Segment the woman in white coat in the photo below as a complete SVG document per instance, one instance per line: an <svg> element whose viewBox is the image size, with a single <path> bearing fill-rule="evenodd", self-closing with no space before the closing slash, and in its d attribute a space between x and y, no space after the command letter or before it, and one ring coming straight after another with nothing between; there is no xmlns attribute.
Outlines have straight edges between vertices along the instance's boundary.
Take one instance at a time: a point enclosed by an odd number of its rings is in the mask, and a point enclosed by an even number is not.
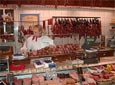
<svg viewBox="0 0 115 85"><path fill-rule="evenodd" d="M53 41L50 37L43 35L45 34L44 30L41 25L34 25L32 29L33 31L33 35L32 35L28 38L26 40L22 48L21 49L21 53L26 53L32 51L30 52L34 52L38 50L39 50L48 46L55 46Z"/></svg>

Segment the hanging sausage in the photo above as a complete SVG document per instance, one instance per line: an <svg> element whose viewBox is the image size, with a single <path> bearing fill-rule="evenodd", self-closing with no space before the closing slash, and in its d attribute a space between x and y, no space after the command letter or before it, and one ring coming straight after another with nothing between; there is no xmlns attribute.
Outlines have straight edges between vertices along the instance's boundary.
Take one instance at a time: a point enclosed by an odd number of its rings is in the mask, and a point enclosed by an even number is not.
<svg viewBox="0 0 115 85"><path fill-rule="evenodd" d="M95 18L90 17L92 18L88 17L90 18L86 17L71 17L73 18L69 17L70 18L66 17L57 17L59 18L55 18L55 21L53 25L52 26L51 30L54 35L53 37L55 38L56 37L61 37L59 38L66 37L72 37L73 34L77 34L79 35L79 39L81 39L83 36L83 38L90 37L99 38L101 34L101 21L97 18L93 17Z"/></svg>

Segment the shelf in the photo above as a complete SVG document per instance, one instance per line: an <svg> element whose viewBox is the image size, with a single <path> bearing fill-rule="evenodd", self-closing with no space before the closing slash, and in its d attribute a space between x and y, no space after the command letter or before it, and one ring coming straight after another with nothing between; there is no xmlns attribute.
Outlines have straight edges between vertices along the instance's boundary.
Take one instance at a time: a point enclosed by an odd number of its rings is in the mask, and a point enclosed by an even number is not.
<svg viewBox="0 0 115 85"><path fill-rule="evenodd" d="M65 54L57 54L45 55L33 56L25 57L27 58L19 60L17 59L13 59L12 57L11 61L21 61L33 59L40 58L51 57L62 56L71 55L75 55L75 53L67 53ZM76 55L77 55L77 54L76 53Z"/></svg>
<svg viewBox="0 0 115 85"><path fill-rule="evenodd" d="M115 25L115 23L110 23L110 25Z"/></svg>
<svg viewBox="0 0 115 85"><path fill-rule="evenodd" d="M14 71L9 71L12 72L14 75L15 76L27 75L34 74L43 74L47 72L42 68L43 69L38 68L34 68L35 71L31 72L31 69L29 72L29 69L22 70ZM64 72L75 71L72 69L63 69L61 70L54 70L58 73L64 73L62 72L66 73ZM4 77L10 72L1 72L0 75L0 77ZM25 70L28 70L28 72L25 72Z"/></svg>
<svg viewBox="0 0 115 85"><path fill-rule="evenodd" d="M47 72L37 72L27 73L23 73L22 71L18 72L21 74L17 74L13 72L14 76L18 76L25 75L38 74L43 74ZM66 70L60 70L55 72L60 73L66 73L64 72L68 73L70 71L76 71L72 69L68 69Z"/></svg>
<svg viewBox="0 0 115 85"><path fill-rule="evenodd" d="M46 55L32 56L27 57L30 59L37 58L50 57L60 56L67 55L72 55L69 53L65 54L51 54L49 55L50 54Z"/></svg>
<svg viewBox="0 0 115 85"><path fill-rule="evenodd" d="M99 49L99 51L106 51L115 50L113 48L107 47L108 48Z"/></svg>
<svg viewBox="0 0 115 85"><path fill-rule="evenodd" d="M87 64L81 65L83 64L79 65L74 65L75 68L82 67L89 67L102 65L108 64L112 64L115 63L115 56L110 56L112 57L104 57L100 58L100 63L91 64Z"/></svg>
<svg viewBox="0 0 115 85"><path fill-rule="evenodd" d="M115 31L115 27L114 29L110 29L110 31Z"/></svg>
<svg viewBox="0 0 115 85"><path fill-rule="evenodd" d="M61 66L62 68L57 67L59 68L56 67L51 69L49 68L35 68L34 65L30 64L32 65L26 66L24 70L13 71L9 71L14 73L13 74L16 76L23 75L36 74L41 74L46 73L46 72L51 70L52 71L56 71L58 73L66 71L71 71L72 69L73 71L72 66L71 64L68 68L68 65L67 68L64 68L64 66Z"/></svg>
<svg viewBox="0 0 115 85"><path fill-rule="evenodd" d="M50 69L49 68L34 68L34 67L29 66L23 70L19 70L19 71L10 71L13 72L15 76L19 76L19 75L29 75L29 74L42 74L45 73L46 71L50 71ZM111 56L111 57L103 57L100 59L100 63L95 63L95 64L84 64L83 65L81 64L81 65L78 64L77 65L73 65L75 68L78 68L78 67L92 67L92 66L99 66L99 65L112 64L115 63L115 56ZM53 71L56 71L58 74L59 72L70 71L73 70L73 68L71 64L71 68L61 68L60 70L59 68L54 68ZM30 67L29 69L28 67ZM62 66L63 67L63 66ZM31 69L30 69L31 68Z"/></svg>

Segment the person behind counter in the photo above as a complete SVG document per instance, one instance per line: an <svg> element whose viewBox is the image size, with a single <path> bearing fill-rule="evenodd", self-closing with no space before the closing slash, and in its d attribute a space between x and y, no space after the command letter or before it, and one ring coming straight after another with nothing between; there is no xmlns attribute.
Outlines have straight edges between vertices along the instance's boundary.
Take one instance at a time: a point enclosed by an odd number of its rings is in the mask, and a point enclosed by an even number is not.
<svg viewBox="0 0 115 85"><path fill-rule="evenodd" d="M23 54L27 52L31 52L29 51L33 52L37 52L36 51L46 47L48 46L52 46L50 47L55 46L54 42L53 41L50 37L46 36L44 30L41 25L34 25L32 29L33 31L33 35L32 35L26 39L26 40L22 48L21 49L21 53Z"/></svg>

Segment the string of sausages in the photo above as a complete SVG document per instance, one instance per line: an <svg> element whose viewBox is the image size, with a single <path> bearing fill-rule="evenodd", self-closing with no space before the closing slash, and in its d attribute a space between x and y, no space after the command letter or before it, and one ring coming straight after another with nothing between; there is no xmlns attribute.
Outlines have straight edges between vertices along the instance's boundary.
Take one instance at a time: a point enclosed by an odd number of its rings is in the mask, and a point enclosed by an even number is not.
<svg viewBox="0 0 115 85"><path fill-rule="evenodd" d="M63 38L66 37L72 37L73 34L77 34L79 35L79 39L81 39L83 37L85 38L89 36L90 37L99 38L101 34L101 21L97 18L88 18L90 19L86 18L56 18L54 23L51 28L52 34L53 32L53 36L54 38L57 37Z"/></svg>

